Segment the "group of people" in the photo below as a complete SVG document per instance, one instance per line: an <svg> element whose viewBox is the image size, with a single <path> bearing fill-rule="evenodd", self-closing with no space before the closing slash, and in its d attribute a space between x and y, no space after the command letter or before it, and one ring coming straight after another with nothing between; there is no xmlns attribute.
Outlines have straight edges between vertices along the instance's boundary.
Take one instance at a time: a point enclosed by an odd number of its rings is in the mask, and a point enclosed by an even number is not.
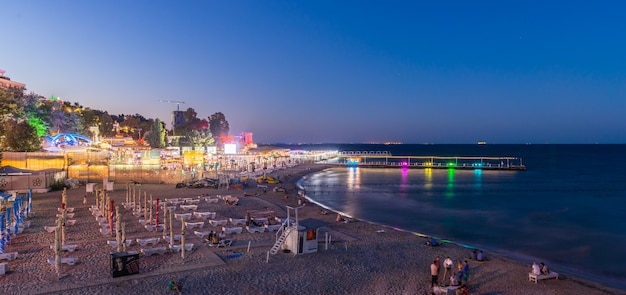
<svg viewBox="0 0 626 295"><path fill-rule="evenodd" d="M218 244L221 239L225 238L225 233L222 232L220 233L219 234L214 231L211 231L208 236L207 239L211 244Z"/></svg>
<svg viewBox="0 0 626 295"><path fill-rule="evenodd" d="M537 266L536 262L533 262L531 269L531 272L536 275L548 275L550 272L549 268L542 262L538 265Z"/></svg>
<svg viewBox="0 0 626 295"><path fill-rule="evenodd" d="M449 286L461 286L458 288L463 290L463 293L467 289L467 285L469 278L470 267L467 259L463 262L459 261L456 264L456 271L453 270L454 262L450 257L446 257L446 258L443 262L444 273L443 276L444 280L443 281L444 285L449 275ZM441 269L441 261L438 255L433 262L430 267L432 280L431 281L431 288L439 284L439 276Z"/></svg>
<svg viewBox="0 0 626 295"><path fill-rule="evenodd" d="M471 259L477 261L486 261L487 259L482 250L478 251L479 250L474 249L472 253Z"/></svg>

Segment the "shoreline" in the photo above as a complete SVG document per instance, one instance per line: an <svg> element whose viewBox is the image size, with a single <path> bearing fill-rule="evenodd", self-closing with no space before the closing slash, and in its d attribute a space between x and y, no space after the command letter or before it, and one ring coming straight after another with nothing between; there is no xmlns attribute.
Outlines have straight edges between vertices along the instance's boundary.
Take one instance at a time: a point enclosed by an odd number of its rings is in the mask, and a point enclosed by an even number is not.
<svg viewBox="0 0 626 295"><path fill-rule="evenodd" d="M187 233L189 241L197 245L183 261L179 254L172 253L141 258L141 269L139 274L115 278L110 278L108 257L111 249L106 243L112 237L99 234L97 223L86 209L94 200L90 196L88 205L82 205L83 187L68 191L68 207L76 207L77 226L68 228L68 239L79 246L79 250L69 254L80 258L79 264L63 268L63 275L59 278L45 259L52 254L47 247L53 235L44 231L43 226L53 224L60 191L34 195L32 226L13 238L5 252L19 251L18 259L9 262L10 272L0 277L1 289L5 294L42 294L62 292L66 294L131 294L139 290L146 293L166 294L165 287L171 275L176 275L184 293L271 294L357 294L369 293L382 294L424 294L430 291L428 266L435 256L449 256L455 260L466 259L471 251L458 245L445 244L439 248L423 246L424 239L409 232L392 230L388 227L363 221L335 222L336 214L320 214L321 207L308 201L299 211L300 219L315 218L329 223L324 230L333 238L327 249L318 235L318 253L295 256L283 253L274 254L266 261L267 253L275 241L275 233L245 233L233 235L234 245L228 248L210 248L191 233ZM471 269L470 288L472 293L513 294L626 294L625 291L564 275L559 280L541 281L537 284L528 281L528 265L487 252L488 262L470 261ZM274 210L277 216L286 217L286 206L298 206L297 181L306 175L323 170L327 166L316 164L304 164L277 172L289 193L276 193L269 189L265 194L251 181L250 187L240 190L176 188L172 185L144 185L135 187L164 198L196 196L200 194L237 196L240 200L239 206L201 203L203 210L215 210L220 218L244 216L246 210ZM127 224L127 233L137 237L161 236L147 231L137 224L137 219L122 208L121 217ZM116 191L109 193L118 205L125 199L125 185L116 185ZM259 193L258 197L243 197L244 193ZM237 258L229 258L234 253L242 255Z"/></svg>

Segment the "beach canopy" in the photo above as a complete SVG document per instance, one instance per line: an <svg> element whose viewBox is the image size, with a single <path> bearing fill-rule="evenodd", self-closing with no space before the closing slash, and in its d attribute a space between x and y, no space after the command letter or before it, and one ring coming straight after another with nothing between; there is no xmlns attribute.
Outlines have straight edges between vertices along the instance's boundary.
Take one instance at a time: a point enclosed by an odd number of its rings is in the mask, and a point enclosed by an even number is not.
<svg viewBox="0 0 626 295"><path fill-rule="evenodd" d="M7 192L0 192L0 201L3 201L8 199L12 197L13 195Z"/></svg>

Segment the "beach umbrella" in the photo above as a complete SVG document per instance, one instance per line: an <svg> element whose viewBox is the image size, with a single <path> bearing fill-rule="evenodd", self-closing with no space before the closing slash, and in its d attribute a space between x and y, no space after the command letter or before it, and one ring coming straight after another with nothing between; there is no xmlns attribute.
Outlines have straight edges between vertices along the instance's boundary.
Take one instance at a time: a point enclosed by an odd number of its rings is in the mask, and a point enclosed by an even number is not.
<svg viewBox="0 0 626 295"><path fill-rule="evenodd" d="M155 223L158 227L159 221L159 200L161 199L157 198L156 199L156 210L155 219Z"/></svg>
<svg viewBox="0 0 626 295"><path fill-rule="evenodd" d="M109 205L109 219L110 233L113 234L113 223L114 205L114 200L111 199Z"/></svg>
<svg viewBox="0 0 626 295"><path fill-rule="evenodd" d="M153 198L151 193L150 197L149 210L149 224L154 224L152 223L153 209Z"/></svg>
<svg viewBox="0 0 626 295"><path fill-rule="evenodd" d="M57 226L55 230L55 267L58 275L60 275L61 265L61 259L60 255L61 251L61 230L62 222L60 217L58 220L57 218Z"/></svg>

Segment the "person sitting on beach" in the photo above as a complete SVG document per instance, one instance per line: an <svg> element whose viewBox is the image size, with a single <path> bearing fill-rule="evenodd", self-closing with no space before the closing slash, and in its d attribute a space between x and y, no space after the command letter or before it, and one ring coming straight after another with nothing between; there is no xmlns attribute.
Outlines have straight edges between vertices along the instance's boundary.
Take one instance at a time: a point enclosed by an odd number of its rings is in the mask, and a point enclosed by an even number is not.
<svg viewBox="0 0 626 295"><path fill-rule="evenodd" d="M540 275L541 274L541 270L539 266L539 265L536 264L536 262L533 262L531 269L532 274L536 275Z"/></svg>
<svg viewBox="0 0 626 295"><path fill-rule="evenodd" d="M475 248L472 252L471 259L473 260L477 260L477 255L478 257L477 251Z"/></svg>
<svg viewBox="0 0 626 295"><path fill-rule="evenodd" d="M176 291L180 293L180 288L176 282L176 280L174 276L172 276L171 279L168 284L168 290L171 291Z"/></svg>
<svg viewBox="0 0 626 295"><path fill-rule="evenodd" d="M484 254L482 250L478 252L476 260L479 261L484 261L486 260Z"/></svg>
<svg viewBox="0 0 626 295"><path fill-rule="evenodd" d="M470 295L469 288L468 289L467 285L464 284L455 291L456 295Z"/></svg>
<svg viewBox="0 0 626 295"><path fill-rule="evenodd" d="M432 247L438 246L440 245L434 237L432 237L425 243L429 246L433 246Z"/></svg>
<svg viewBox="0 0 626 295"><path fill-rule="evenodd" d="M460 284L460 280L458 275L451 275L450 278L450 286L459 286Z"/></svg>
<svg viewBox="0 0 626 295"><path fill-rule="evenodd" d="M549 268L542 262L540 263L541 273L541 274L546 275L548 275L550 272Z"/></svg>

